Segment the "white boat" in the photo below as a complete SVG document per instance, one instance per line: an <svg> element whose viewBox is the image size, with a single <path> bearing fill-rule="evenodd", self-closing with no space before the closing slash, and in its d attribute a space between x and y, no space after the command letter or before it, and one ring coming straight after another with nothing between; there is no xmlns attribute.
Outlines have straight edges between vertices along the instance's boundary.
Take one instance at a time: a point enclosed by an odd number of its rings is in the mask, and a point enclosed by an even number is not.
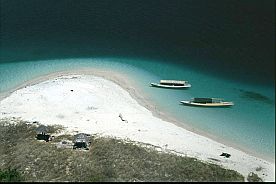
<svg viewBox="0 0 276 184"><path fill-rule="evenodd" d="M196 106L209 107L226 107L233 106L234 104L233 102L229 102L222 100L224 99L216 98L193 98L189 101L182 101L180 102L186 105Z"/></svg>
<svg viewBox="0 0 276 184"><path fill-rule="evenodd" d="M188 81L184 81L170 80L160 80L160 83L151 83L151 86L165 88L172 88L176 89L187 88L191 87L191 84L188 83Z"/></svg>

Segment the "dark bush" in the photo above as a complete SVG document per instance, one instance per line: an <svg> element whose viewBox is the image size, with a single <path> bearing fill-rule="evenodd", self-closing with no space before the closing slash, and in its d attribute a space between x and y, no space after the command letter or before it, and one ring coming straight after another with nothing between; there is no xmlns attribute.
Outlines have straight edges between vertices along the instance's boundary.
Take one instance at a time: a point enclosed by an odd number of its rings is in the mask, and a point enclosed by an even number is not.
<svg viewBox="0 0 276 184"><path fill-rule="evenodd" d="M10 168L6 170L1 170L0 168L0 181L3 182L9 182L22 181L22 178L19 172L15 169L10 169Z"/></svg>

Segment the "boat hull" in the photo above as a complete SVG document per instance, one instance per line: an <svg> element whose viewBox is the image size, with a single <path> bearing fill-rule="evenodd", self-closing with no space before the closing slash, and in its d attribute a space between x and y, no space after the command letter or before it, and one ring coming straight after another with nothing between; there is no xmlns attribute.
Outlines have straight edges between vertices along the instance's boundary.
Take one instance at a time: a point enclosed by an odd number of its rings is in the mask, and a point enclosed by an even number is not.
<svg viewBox="0 0 276 184"><path fill-rule="evenodd" d="M166 85L155 83L151 83L151 86L155 87L164 88L179 89L183 89L191 87L191 84L189 84L182 86L178 86Z"/></svg>
<svg viewBox="0 0 276 184"><path fill-rule="evenodd" d="M181 101L182 104L192 106L208 107L229 107L234 105L234 103L232 102L214 103L204 103L206 104L202 103L196 103L188 101Z"/></svg>

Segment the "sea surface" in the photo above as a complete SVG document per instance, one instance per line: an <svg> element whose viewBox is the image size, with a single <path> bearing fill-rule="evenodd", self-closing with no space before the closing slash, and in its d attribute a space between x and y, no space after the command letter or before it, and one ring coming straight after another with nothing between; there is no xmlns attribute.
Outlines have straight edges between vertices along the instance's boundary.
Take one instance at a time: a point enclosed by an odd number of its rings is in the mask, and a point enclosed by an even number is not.
<svg viewBox="0 0 276 184"><path fill-rule="evenodd" d="M175 0L171 1L159 0L147 1L143 0L133 1L120 0L116 1L108 0L95 1L91 0L30 0L26 1L6 0L1 0L0 23L0 93L6 92L23 83L36 77L58 71L77 69L85 67L112 70L127 74L130 78L135 80L146 97L161 110L199 131L203 131L240 148L260 155L275 160L275 25L275 1L269 0L264 1L256 0ZM218 97L236 103L232 108L202 108L185 106L180 104L180 100L188 100L194 97ZM191 89L183 90L173 90L149 87L151 82L157 82L162 79L188 80L192 85Z"/></svg>

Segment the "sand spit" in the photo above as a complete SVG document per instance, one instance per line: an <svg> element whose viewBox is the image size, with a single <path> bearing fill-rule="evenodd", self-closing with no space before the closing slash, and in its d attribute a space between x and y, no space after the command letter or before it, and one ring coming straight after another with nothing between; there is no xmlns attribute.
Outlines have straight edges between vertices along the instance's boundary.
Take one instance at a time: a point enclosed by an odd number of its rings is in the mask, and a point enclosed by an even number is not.
<svg viewBox="0 0 276 184"><path fill-rule="evenodd" d="M13 117L20 118L27 121L37 121L43 124L59 124L65 126L71 131L76 131L107 136L112 136L150 144L161 147L165 151L173 151L179 154L197 158L201 160L211 162L222 166L226 168L236 170L246 177L250 172L254 172L266 181L275 181L275 164L253 156L229 146L217 142L211 139L179 127L172 123L174 120L169 117L160 119L156 114L160 115L141 94L128 83L128 79L124 77L105 72L94 71L93 75L89 75L91 71L92 70L72 73L65 72L48 75L27 83L15 89L12 93L6 94L0 102L0 118L8 118ZM219 156L223 151L231 154L231 158L226 158Z"/></svg>

